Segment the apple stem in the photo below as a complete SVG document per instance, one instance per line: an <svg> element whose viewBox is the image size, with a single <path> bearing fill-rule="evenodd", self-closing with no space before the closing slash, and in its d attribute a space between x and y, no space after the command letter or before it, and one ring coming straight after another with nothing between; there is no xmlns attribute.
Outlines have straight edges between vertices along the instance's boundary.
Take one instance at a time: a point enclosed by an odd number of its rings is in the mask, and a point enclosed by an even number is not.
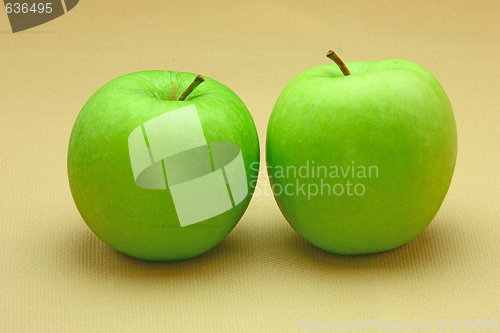
<svg viewBox="0 0 500 333"><path fill-rule="evenodd" d="M183 93L179 98L178 100L180 101L184 101L192 91L196 89L198 85L199 85L206 80L200 75L198 75L190 85Z"/></svg>
<svg viewBox="0 0 500 333"><path fill-rule="evenodd" d="M331 51L328 51L326 56L330 59L334 61L338 66L344 75L344 76L351 75L348 69L343 61L338 57L334 51L330 50Z"/></svg>

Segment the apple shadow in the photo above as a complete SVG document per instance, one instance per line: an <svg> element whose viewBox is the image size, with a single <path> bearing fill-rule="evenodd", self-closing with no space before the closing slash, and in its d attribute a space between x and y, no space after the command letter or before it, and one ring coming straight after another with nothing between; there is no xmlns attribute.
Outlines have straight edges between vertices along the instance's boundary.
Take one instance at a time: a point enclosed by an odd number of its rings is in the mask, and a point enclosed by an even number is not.
<svg viewBox="0 0 500 333"><path fill-rule="evenodd" d="M79 276L90 274L92 278L99 278L106 279L119 275L122 280L150 280L159 278L169 280L189 280L190 276L199 280L202 271L206 271L208 267L218 268L209 270L214 273L208 278L213 279L214 275L225 274L232 270L237 270L238 264L242 262L238 258L242 256L243 248L240 244L237 233L232 232L216 246L207 252L197 257L187 260L167 262L141 260L125 254L112 248L99 239L85 224L81 219L73 218L69 225L78 226L60 238L65 239L63 247L67 250L56 255L59 257L64 254L63 262L69 263Z"/></svg>
<svg viewBox="0 0 500 333"><path fill-rule="evenodd" d="M238 276L252 267L258 268L260 275L274 274L277 266L288 274L316 272L348 279L361 275L370 275L412 272L424 275L427 269L440 270L444 275L452 274L450 267L462 265L465 258L458 249L463 249L471 246L466 238L459 236L463 233L443 215L438 215L424 232L408 243L392 250L379 253L363 255L339 255L326 252L312 245L293 230L282 216L275 215L267 221L264 227L255 227L254 214L248 214L243 217L236 227L225 239L212 249L204 254L188 260L172 262L155 262L138 259L124 254L111 248L92 233L81 219L71 218L71 230L66 229L65 235L61 236L65 243L58 246L66 249L54 255L79 276L87 276L93 279L106 279L119 277L121 280L135 282L153 282L158 281L187 283L191 281L216 281L229 276Z"/></svg>
<svg viewBox="0 0 500 333"><path fill-rule="evenodd" d="M300 259L295 265L305 264L314 266L318 269L326 269L330 270L341 269L345 271L361 271L365 273L370 270L385 271L395 271L412 269L418 271L419 267L426 268L440 266L444 262L450 263L457 260L452 254L456 248L465 248L469 245L464 243L464 238L457 236L461 231L451 228L444 215L437 215L432 222L421 234L411 241L399 247L384 252L360 255L345 255L333 254L320 249L311 244L292 229L288 232L284 241L284 250L291 253L295 259Z"/></svg>

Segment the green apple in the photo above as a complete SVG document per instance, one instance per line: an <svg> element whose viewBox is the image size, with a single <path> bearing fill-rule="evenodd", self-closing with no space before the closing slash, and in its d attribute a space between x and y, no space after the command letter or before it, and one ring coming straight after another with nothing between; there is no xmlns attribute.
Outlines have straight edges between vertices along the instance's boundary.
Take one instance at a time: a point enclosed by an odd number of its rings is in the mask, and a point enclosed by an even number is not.
<svg viewBox="0 0 500 333"><path fill-rule="evenodd" d="M337 63L312 68L297 75L282 91L272 111L267 130L266 155L268 173L276 202L289 224L310 243L328 252L351 255L381 252L395 248L412 240L428 226L438 211L450 186L457 156L457 132L452 106L443 88L431 73L413 62L402 60L387 60L371 62L343 62L331 51L326 55Z"/></svg>
<svg viewBox="0 0 500 333"><path fill-rule="evenodd" d="M152 261L174 261L188 259L202 254L213 248L235 227L247 208L252 196L251 181L258 176L259 146L256 128L248 109L236 94L219 82L193 74L168 71L144 71L121 76L102 86L86 103L77 118L70 137L67 160L69 183L74 201L83 219L92 231L104 242L115 249L131 256Z"/></svg>

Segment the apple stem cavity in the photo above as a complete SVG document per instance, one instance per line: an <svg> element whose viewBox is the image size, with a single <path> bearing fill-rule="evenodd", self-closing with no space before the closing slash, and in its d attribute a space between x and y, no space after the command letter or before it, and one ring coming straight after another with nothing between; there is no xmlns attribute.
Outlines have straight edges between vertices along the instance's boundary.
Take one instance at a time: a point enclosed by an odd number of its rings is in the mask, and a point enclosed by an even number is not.
<svg viewBox="0 0 500 333"><path fill-rule="evenodd" d="M200 75L198 75L194 80L178 99L180 101L184 101L192 91L194 91L201 83L205 81L205 79Z"/></svg>
<svg viewBox="0 0 500 333"><path fill-rule="evenodd" d="M344 75L345 76L351 75L348 69L343 61L338 57L334 51L330 50L329 49L326 56L337 64L340 69Z"/></svg>

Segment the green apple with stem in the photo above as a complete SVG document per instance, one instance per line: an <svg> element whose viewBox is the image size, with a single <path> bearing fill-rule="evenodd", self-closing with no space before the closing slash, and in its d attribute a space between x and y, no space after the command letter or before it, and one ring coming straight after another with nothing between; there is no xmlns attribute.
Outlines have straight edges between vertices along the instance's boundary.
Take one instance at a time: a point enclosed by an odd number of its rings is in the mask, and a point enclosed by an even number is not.
<svg viewBox="0 0 500 333"><path fill-rule="evenodd" d="M74 201L84 221L99 238L113 248L136 258L154 261L174 261L192 258L202 254L213 248L235 227L247 208L252 196L251 182L258 174L259 146L256 128L248 109L237 95L224 85L212 79L189 73L166 71L144 71L121 76L107 83L94 93L79 113L71 133L67 158L69 184Z"/></svg>
<svg viewBox="0 0 500 333"><path fill-rule="evenodd" d="M327 55L334 63L309 69L299 74L284 88L275 104L268 124L266 147L267 169L276 202L289 224L310 243L328 252L351 255L381 252L399 247L415 238L427 227L437 213L450 186L457 156L457 132L452 106L443 88L431 73L419 65L406 60L388 60L369 62L344 62L331 50Z"/></svg>

